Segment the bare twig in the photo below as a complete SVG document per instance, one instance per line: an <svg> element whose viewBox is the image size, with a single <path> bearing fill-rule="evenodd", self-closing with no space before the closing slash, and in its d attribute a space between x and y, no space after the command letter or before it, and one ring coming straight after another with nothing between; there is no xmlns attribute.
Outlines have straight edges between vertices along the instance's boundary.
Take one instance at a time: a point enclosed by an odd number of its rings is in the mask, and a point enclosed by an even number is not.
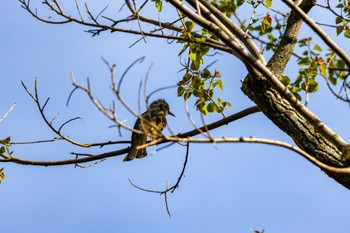
<svg viewBox="0 0 350 233"><path fill-rule="evenodd" d="M106 16L100 16L106 19L112 21L112 24L110 25L101 24L97 22L97 17L94 17L88 7L86 7L87 14L88 14L92 21L93 22L88 22L83 20L81 15L78 10L78 12L80 19L64 14L63 10L58 10L55 8L46 0L42 3L50 7L48 8L64 19L65 20L59 21L55 21L40 17L36 12L36 10L33 10L30 5L30 1L20 0L22 7L30 13L34 17L40 21L50 24L64 24L73 22L79 24L96 29L90 29L86 31L90 33L94 36L98 35L102 32L106 31L117 32L124 32L122 33L141 35L142 37L141 39L146 36L166 39L188 41L194 43L200 43L225 52L231 53L233 51L223 44L209 38L205 41L194 41L177 36L172 35L175 33L170 33L169 35L162 33L155 33L161 31L163 29L167 29L174 32L181 32L182 29L178 27L174 24L180 20L178 19L171 23L165 22L160 22L157 20L150 19L142 16L137 13L137 17L135 18L136 10L131 10L133 16L124 19L118 20L113 20ZM117 24L124 22L128 22L138 20L146 23L152 25L160 27L148 32L137 30L127 29L120 27L116 27ZM200 38L201 35L194 34L194 36Z"/></svg>
<svg viewBox="0 0 350 233"><path fill-rule="evenodd" d="M52 125L52 121L49 121L44 113L44 110L48 102L49 98L46 101L42 107L39 99L38 86L38 78L36 78L35 82L34 91L34 95L30 92L24 83L25 82L21 82L21 83L25 90L31 97L36 104L38 109L40 113L42 118L48 127L56 134L61 138L66 141L72 144L82 147L90 147L91 145L92 144L85 143L81 143L71 139L67 136L64 135L59 132L61 131L54 129L56 128ZM71 121L72 120L68 120L68 121L63 124L65 124ZM63 126L65 125L61 125L60 130ZM55 119L54 117L53 121Z"/></svg>
<svg viewBox="0 0 350 233"><path fill-rule="evenodd" d="M158 190L146 189L136 185L129 179L130 184L134 187L142 191L153 193L158 193L156 194L164 195L165 204L167 213L168 213L169 217L171 217L170 209L169 208L168 204L167 193L170 192L172 193L178 188L181 181L184 176L184 174L187 164L189 153L189 142L187 142L186 147L186 154L184 164L182 168L182 170L179 176L177 181L173 186L169 187L169 183L167 181L166 184L166 189L164 190Z"/></svg>
<svg viewBox="0 0 350 233"><path fill-rule="evenodd" d="M171 218L171 214L168 203L167 192L165 192L164 195L165 204L167 213L170 218ZM166 187L168 190L168 183L167 181Z"/></svg>
<svg viewBox="0 0 350 233"><path fill-rule="evenodd" d="M84 165L76 164L75 167L84 168L89 168L98 164L104 161L105 161L105 159L101 159L101 160L95 162L91 164L83 166Z"/></svg>
<svg viewBox="0 0 350 233"><path fill-rule="evenodd" d="M1 117L0 122L2 122L9 114L16 106L16 103L14 103L6 113Z"/></svg>
<svg viewBox="0 0 350 233"><path fill-rule="evenodd" d="M184 102L186 114L188 119L194 128L204 136L206 137L210 137L210 135L205 131L206 129L205 127L204 130L200 128L198 128L197 124L196 124L191 115L188 108L188 102L187 100Z"/></svg>

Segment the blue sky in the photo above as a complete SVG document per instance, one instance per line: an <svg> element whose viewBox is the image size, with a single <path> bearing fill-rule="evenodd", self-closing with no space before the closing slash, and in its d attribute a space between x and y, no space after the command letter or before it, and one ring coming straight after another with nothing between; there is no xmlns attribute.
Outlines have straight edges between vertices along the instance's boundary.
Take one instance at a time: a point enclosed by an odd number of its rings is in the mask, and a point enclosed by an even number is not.
<svg viewBox="0 0 350 233"><path fill-rule="evenodd" d="M141 187L152 189L164 189L167 181L173 184L180 174L185 155L185 148L177 145L153 154L156 147L148 148L149 157L127 163L122 162L123 156L112 158L88 169L80 169L73 166L37 167L1 163L0 167L5 167L6 179L0 186L0 202L1 210L0 231L9 233L30 232L40 233L51 232L248 232L265 228L265 233L348 232L348 208L350 204L349 191L325 175L322 171L294 153L276 147L248 144L237 144L203 145L193 144L190 148L190 155L186 172L178 190L168 196L172 218L167 217L163 197L135 189L129 184L128 178ZM123 138L119 137L115 128L108 128L112 123L94 108L86 96L79 91L74 94L68 107L64 106L71 90L70 73L73 72L78 83L85 83L86 77L90 78L94 93L106 106L115 98L110 90L110 75L100 56L117 65L117 78L137 57L146 56L146 60L131 70L127 77L121 94L133 108L137 108L138 84L153 63L148 91L176 83L181 77L178 53L180 49L179 45L151 39L128 48L139 37L114 33L105 33L97 37L91 37L83 27L75 25L46 25L36 20L23 10L18 1L1 1L0 6L0 24L3 32L0 41L1 54L0 59L1 71L0 115L4 114L15 102L16 107L0 125L0 138L11 136L15 142L51 139L55 136L45 125L34 104L19 82L23 81L32 91L35 77L39 77L39 90L42 102L51 97L45 113L51 118L59 112L60 116L56 121L57 126L73 117L79 116L83 119L65 126L64 133L81 142L98 142L112 140L128 140L131 132L123 131ZM230 56L218 55L217 68L222 72L225 91L217 94L230 102L234 106L226 111L228 115L253 105L240 91L240 80L244 78L246 72L242 64ZM103 148L78 148L63 142L36 145L13 145L14 156L34 160L58 160L72 158L70 152L100 153L122 148L127 145L115 145ZM335 100L325 88L311 96L310 108L346 140L350 141L347 124L349 116L348 105ZM259 113L213 131L214 136L240 137L249 135L291 142L289 138ZM193 126L187 120L182 99L176 97L176 88L158 93L154 98L166 98L177 118L168 117L169 125L174 132L186 132ZM118 104L118 116L132 126L135 118ZM208 123L220 118L220 114L206 117ZM100 2L90 6L101 10L105 3ZM291 65L287 71L292 76L296 69ZM195 119L200 122L197 112L191 109ZM49 13L41 9L45 15Z"/></svg>

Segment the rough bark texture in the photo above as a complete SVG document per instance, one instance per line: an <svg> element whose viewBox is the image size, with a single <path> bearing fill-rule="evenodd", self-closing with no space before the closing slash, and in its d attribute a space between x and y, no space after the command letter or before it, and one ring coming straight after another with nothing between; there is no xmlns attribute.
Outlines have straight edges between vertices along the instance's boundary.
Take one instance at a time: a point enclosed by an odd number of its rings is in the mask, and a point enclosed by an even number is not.
<svg viewBox="0 0 350 233"><path fill-rule="evenodd" d="M315 130L313 126L308 122L294 109L292 105L279 95L277 91L273 89L266 79L256 77L252 79L247 77L243 83L242 90L247 96L257 104L265 115L276 125L283 131L287 133L295 142L299 147L322 162L329 165L337 167L342 167L347 166L340 161L341 152L325 138ZM350 189L350 176L331 173L326 172L328 175L347 188Z"/></svg>
<svg viewBox="0 0 350 233"><path fill-rule="evenodd" d="M313 125L308 122L302 115L297 112L295 108L272 87L264 77L253 77L247 76L242 86L242 91L259 106L263 113L276 125L283 131L287 133L295 142L299 147L320 161L326 164L337 167L342 167L347 166L340 161L341 153L336 146L329 142L327 139L317 132ZM298 14L292 11L288 19L286 29L275 53L269 61L267 67L277 76L282 75L285 68L290 58L295 46L302 21ZM337 174L326 172L328 175L350 190L350 176ZM316 4L316 0L303 0L299 6L306 14Z"/></svg>
<svg viewBox="0 0 350 233"><path fill-rule="evenodd" d="M337 167L342 167L346 166L340 161L341 152L326 139L315 130L313 126L304 119L291 105L291 104L279 95L264 78L256 79L255 78L253 83L250 78L246 78L242 85L242 89L245 94L258 105L264 114L276 125L290 136L299 147L322 162L329 165ZM328 175L347 188L350 189L350 176L331 173L326 172Z"/></svg>

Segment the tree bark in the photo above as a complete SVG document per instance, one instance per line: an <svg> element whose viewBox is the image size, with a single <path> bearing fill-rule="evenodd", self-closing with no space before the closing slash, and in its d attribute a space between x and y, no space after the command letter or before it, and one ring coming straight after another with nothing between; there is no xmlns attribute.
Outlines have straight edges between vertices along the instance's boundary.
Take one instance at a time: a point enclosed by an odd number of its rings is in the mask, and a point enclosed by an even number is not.
<svg viewBox="0 0 350 233"><path fill-rule="evenodd" d="M336 167L343 167L348 166L341 161L341 151L318 132L316 128L311 124L287 101L269 84L268 80L263 77L255 77L247 76L242 85L242 90L251 100L255 102L262 111L273 123L290 136L299 147L320 161L328 165ZM294 49L297 39L302 20L296 13L292 11L288 20L286 30L276 51L266 66L277 76L282 75ZM326 172L331 177L350 190L350 176ZM298 6L307 13L315 5L316 1L305 0Z"/></svg>
<svg viewBox="0 0 350 233"><path fill-rule="evenodd" d="M282 97L270 85L264 78L256 79L252 83L251 78L246 78L242 86L242 91L253 101L259 106L262 111L273 123L290 136L299 147L320 161L328 165L336 167L345 167L347 165L340 161L341 153L338 149L325 138L293 108L293 106ZM348 189L350 189L350 176L326 172L331 177Z"/></svg>

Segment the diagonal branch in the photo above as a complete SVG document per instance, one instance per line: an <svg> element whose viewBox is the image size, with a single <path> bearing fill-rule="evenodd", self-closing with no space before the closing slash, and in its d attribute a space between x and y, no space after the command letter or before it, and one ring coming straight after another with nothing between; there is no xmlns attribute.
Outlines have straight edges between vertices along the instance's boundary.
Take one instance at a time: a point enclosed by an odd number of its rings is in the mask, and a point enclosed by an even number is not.
<svg viewBox="0 0 350 233"><path fill-rule="evenodd" d="M303 21L301 17L293 10L288 18L286 27L281 39L273 55L266 66L277 76L282 75L288 62L289 62L290 58L293 53L296 42L297 43L299 31ZM304 0L300 5L300 9L302 9L305 13L309 12L314 5L315 1Z"/></svg>
<svg viewBox="0 0 350 233"><path fill-rule="evenodd" d="M290 0L283 0L284 4L285 3L299 15L302 19L315 33L319 35L322 40L346 63L349 68L350 66L350 57L346 54L344 50L342 50L340 46L335 43L327 34L326 32L325 32L309 17L306 14L300 7L296 5Z"/></svg>
<svg viewBox="0 0 350 233"><path fill-rule="evenodd" d="M214 6L208 1L204 0L199 0L207 9L208 14L214 14L218 19L221 22L226 26L228 30L232 32L247 48L256 58L265 61L265 60L261 53L253 41L250 36L249 36L237 25L231 20L223 13Z"/></svg>

